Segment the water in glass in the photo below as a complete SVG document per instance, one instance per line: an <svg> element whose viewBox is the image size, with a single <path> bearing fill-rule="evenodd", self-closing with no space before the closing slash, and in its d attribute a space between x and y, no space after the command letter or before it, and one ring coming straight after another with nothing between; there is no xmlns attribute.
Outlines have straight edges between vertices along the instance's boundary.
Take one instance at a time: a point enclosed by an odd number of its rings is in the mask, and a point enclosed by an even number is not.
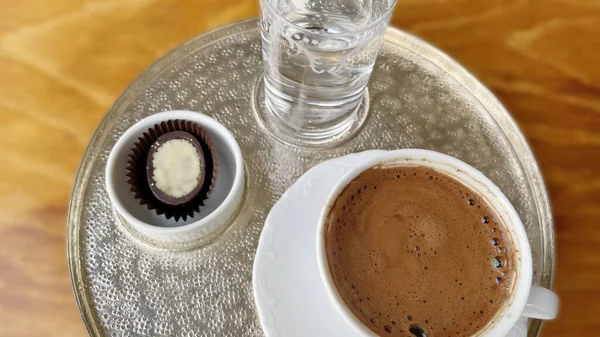
<svg viewBox="0 0 600 337"><path fill-rule="evenodd" d="M324 0L320 1L292 0L261 0L262 26L262 43L265 74L264 80L266 105L281 122L297 132L300 137L315 138L331 137L344 131L353 120L365 97L367 85L395 0Z"/></svg>

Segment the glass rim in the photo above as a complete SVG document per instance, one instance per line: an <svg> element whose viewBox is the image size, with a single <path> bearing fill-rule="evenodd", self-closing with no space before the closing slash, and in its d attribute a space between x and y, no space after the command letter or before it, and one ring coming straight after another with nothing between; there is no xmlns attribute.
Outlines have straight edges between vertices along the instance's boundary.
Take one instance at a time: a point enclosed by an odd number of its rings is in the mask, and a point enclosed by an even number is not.
<svg viewBox="0 0 600 337"><path fill-rule="evenodd" d="M380 24L383 19L387 17L391 17L391 13L393 11L398 0L391 0L391 4L389 8L376 20L361 28L350 32L336 33L327 33L326 35L332 36L353 34L357 33L362 32ZM277 15L286 23L294 27L302 32L315 35L322 35L314 32L305 28L297 26L297 25L291 22L286 18L278 11L273 7L269 0L260 0L261 8L263 3L264 3Z"/></svg>

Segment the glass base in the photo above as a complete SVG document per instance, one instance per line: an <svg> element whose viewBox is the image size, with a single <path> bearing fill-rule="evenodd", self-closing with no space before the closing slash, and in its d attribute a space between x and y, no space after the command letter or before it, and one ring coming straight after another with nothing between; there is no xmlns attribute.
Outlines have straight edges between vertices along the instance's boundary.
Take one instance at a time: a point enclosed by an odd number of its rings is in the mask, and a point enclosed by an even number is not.
<svg viewBox="0 0 600 337"><path fill-rule="evenodd" d="M346 118L333 125L329 124L325 125L314 125L306 123L298 127L292 127L276 113L270 109L266 103L265 98L264 75L261 75L256 82L252 96L252 108L261 126L272 136L283 143L299 147L308 147L323 148L334 147L344 143L354 137L360 130L367 118L369 107L369 100L368 89L365 89L363 97L353 113Z"/></svg>

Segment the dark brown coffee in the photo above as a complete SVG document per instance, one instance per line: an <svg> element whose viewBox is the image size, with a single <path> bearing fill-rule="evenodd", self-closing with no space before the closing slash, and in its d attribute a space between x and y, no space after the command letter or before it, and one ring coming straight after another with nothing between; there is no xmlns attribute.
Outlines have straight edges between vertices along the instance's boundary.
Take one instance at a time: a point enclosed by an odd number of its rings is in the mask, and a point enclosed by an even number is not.
<svg viewBox="0 0 600 337"><path fill-rule="evenodd" d="M325 241L329 267L335 284L345 303L362 322L377 334L384 336L471 336L492 322L509 297L515 277L514 246L501 220L479 195L451 177L426 167L407 167L394 168L373 168L362 173L343 190L330 211L325 232Z"/></svg>

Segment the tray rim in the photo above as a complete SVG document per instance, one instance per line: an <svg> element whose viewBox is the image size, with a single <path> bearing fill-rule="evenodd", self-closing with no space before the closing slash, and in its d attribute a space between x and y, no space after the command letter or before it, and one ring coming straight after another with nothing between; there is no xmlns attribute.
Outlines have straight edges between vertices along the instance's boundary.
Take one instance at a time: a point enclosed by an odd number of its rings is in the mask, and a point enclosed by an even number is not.
<svg viewBox="0 0 600 337"><path fill-rule="evenodd" d="M91 304L92 297L85 283L84 257L81 253L80 236L80 219L82 211L82 201L91 174L91 170L96 161L99 146L103 143L116 121L116 117L122 112L123 107L119 108L122 102L137 95L148 82L189 54L195 51L191 46L202 44L202 49L224 38L259 29L259 18L250 18L225 25L203 33L177 46L159 58L138 75L122 92L107 112L93 134L85 150L77 171L68 207L66 244L68 269L74 297L84 324L90 336L105 336L98 318ZM442 51L425 41L396 27L388 26L384 39L384 43L390 43L418 54L447 73L473 95L487 111L505 133L508 141L514 149L520 149L521 153L516 156L523 169L535 197L535 202L541 227L550 227L550 235L545 231L541 231L544 243L543 266L549 265L547 284L541 285L553 289L556 264L556 252L554 222L548 195L544 180L534 155L518 125L509 112L493 94L490 90L465 68ZM536 330L535 335L540 336L543 321L538 321L530 325L530 329ZM530 157L532 161L524 163L521 156Z"/></svg>

